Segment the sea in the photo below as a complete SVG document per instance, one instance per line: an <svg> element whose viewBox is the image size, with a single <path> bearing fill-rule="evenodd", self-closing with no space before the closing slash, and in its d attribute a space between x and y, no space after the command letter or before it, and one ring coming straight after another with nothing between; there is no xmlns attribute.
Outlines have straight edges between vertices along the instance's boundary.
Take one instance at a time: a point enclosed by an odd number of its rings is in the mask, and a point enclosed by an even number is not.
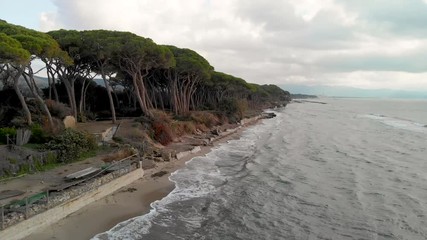
<svg viewBox="0 0 427 240"><path fill-rule="evenodd" d="M193 158L182 168L173 173L169 179L175 183L175 189L162 199L151 204L152 210L148 213L120 223L108 231L97 235L93 239L207 239L223 240L232 239L339 239L367 239L384 240L393 239L426 240L427 234L427 100L397 100L325 98L288 104L286 108L271 109L277 116L245 130L240 138L217 146L207 156Z"/></svg>

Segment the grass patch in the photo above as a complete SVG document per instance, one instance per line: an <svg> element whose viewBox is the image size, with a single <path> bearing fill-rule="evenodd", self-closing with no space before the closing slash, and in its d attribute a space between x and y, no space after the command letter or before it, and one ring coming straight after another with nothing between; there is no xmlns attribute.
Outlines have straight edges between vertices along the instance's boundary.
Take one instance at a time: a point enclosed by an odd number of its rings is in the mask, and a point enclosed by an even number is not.
<svg viewBox="0 0 427 240"><path fill-rule="evenodd" d="M132 149L128 148L125 148L109 154L102 157L102 161L107 162L111 162L116 160L120 160L124 158L128 157L135 154L135 153Z"/></svg>
<svg viewBox="0 0 427 240"><path fill-rule="evenodd" d="M93 149L89 150L82 153L78 159L74 161L80 161L84 160L88 158L96 157L98 154L102 154L107 152L111 152L112 148L108 146L100 146Z"/></svg>
<svg viewBox="0 0 427 240"><path fill-rule="evenodd" d="M28 174L33 174L39 172L45 172L63 165L65 164L57 161L55 155L51 154L50 153L47 157L45 165L41 163L41 160L37 159L34 160L34 168L36 169L31 169L30 165L28 164L24 164L19 167L19 171L18 172L14 174L9 171L5 171L5 175L4 175L0 177L0 181L6 181L22 177Z"/></svg>
<svg viewBox="0 0 427 240"><path fill-rule="evenodd" d="M63 163L47 163L49 164L42 165L39 171L39 168L38 171L42 172L54 169L54 168L64 165Z"/></svg>
<svg viewBox="0 0 427 240"><path fill-rule="evenodd" d="M182 136L188 134L192 134L196 132L196 127L193 121L175 121L170 124L173 131L176 136Z"/></svg>
<svg viewBox="0 0 427 240"><path fill-rule="evenodd" d="M10 164L16 164L17 163L17 159L13 158L7 158L7 160L8 160Z"/></svg>
<svg viewBox="0 0 427 240"><path fill-rule="evenodd" d="M32 143L26 143L28 144L24 144L23 147L28 148L34 150L38 150L42 149L43 145L44 144Z"/></svg>
<svg viewBox="0 0 427 240"><path fill-rule="evenodd" d="M114 141L118 143L124 143L124 142L123 138L115 136L111 139Z"/></svg>
<svg viewBox="0 0 427 240"><path fill-rule="evenodd" d="M196 123L203 124L207 127L210 128L219 124L220 124L220 122L219 118L212 113L204 111L194 111L196 112L192 112L191 115L192 120Z"/></svg>
<svg viewBox="0 0 427 240"><path fill-rule="evenodd" d="M81 153L79 157L76 161L81 161L86 159L89 158L95 157L99 152L99 150L97 149L92 149Z"/></svg>
<svg viewBox="0 0 427 240"><path fill-rule="evenodd" d="M16 175L18 176L12 176L11 174L7 174L5 175L0 177L0 182L2 182L18 178L22 177L28 174Z"/></svg>

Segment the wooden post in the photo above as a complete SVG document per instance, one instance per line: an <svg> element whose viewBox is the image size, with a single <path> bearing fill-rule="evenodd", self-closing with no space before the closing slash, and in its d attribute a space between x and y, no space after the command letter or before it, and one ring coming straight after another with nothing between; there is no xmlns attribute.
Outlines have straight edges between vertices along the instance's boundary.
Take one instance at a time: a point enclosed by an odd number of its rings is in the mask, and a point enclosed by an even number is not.
<svg viewBox="0 0 427 240"><path fill-rule="evenodd" d="M2 204L1 209L1 229L4 230L4 207Z"/></svg>
<svg viewBox="0 0 427 240"><path fill-rule="evenodd" d="M47 195L46 193L47 200L46 205L47 203L47 209L49 209L49 190L46 191Z"/></svg>
<svg viewBox="0 0 427 240"><path fill-rule="evenodd" d="M25 209L25 219L28 219L28 197L26 197L25 200L26 200Z"/></svg>
<svg viewBox="0 0 427 240"><path fill-rule="evenodd" d="M137 154L139 161L139 166L137 167L142 168L142 158L139 152L139 150Z"/></svg>

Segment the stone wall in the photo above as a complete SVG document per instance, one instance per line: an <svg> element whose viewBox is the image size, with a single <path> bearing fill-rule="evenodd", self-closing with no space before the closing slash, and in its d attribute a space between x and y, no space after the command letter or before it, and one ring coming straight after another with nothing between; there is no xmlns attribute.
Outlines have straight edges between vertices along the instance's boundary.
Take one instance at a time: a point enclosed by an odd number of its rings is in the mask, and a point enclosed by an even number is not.
<svg viewBox="0 0 427 240"><path fill-rule="evenodd" d="M0 231L0 239L22 239L38 229L49 225L61 219L85 206L90 203L102 198L142 177L144 171L140 168L125 168L93 179L85 183L81 186L76 186L61 192L50 193L48 197L43 199L35 203L28 205L28 208L20 207L7 212L4 217L3 224L4 230Z"/></svg>
<svg viewBox="0 0 427 240"><path fill-rule="evenodd" d="M0 146L0 177L14 176L20 172L36 172L38 167L40 167L49 163L56 162L57 157L57 153L53 151L40 152L32 150L27 148L11 145L7 146Z"/></svg>

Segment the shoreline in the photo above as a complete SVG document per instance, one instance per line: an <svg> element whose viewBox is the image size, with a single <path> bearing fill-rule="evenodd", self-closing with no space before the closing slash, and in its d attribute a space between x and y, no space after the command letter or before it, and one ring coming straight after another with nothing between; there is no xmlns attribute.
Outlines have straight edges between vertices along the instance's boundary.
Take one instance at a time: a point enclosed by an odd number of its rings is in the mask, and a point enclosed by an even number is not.
<svg viewBox="0 0 427 240"><path fill-rule="evenodd" d="M134 217L140 216L148 213L151 209L151 204L155 201L160 200L166 196L175 188L175 184L169 180L169 176L174 172L184 167L187 162L196 157L205 155L221 144L233 139L239 139L243 131L249 127L259 123L261 119L257 119L246 124L240 127L233 132L225 136L217 138L211 146L200 146L201 150L183 157L178 160L173 160L169 162L163 162L159 164L155 168L144 170L144 177L109 195L82 208L76 212L48 227L40 229L36 232L24 239L29 240L62 239L60 240L85 239L89 239L100 233L107 231L119 223ZM160 177L151 177L151 175L160 171L167 171L167 174Z"/></svg>

